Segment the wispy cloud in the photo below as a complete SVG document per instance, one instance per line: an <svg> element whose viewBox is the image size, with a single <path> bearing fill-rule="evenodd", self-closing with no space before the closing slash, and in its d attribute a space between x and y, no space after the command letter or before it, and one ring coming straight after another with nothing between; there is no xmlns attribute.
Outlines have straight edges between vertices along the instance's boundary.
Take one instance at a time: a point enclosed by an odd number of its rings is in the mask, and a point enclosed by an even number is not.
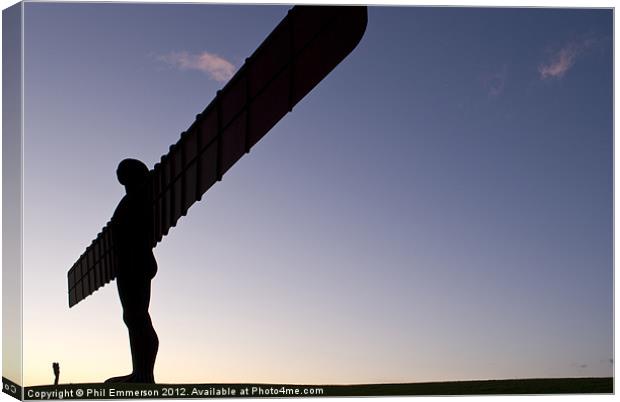
<svg viewBox="0 0 620 402"><path fill-rule="evenodd" d="M566 44L561 48L553 53L547 62L539 65L538 69L541 79L561 79L573 66L577 58L588 48L594 43L594 39L583 39L585 40L573 41Z"/></svg>
<svg viewBox="0 0 620 402"><path fill-rule="evenodd" d="M194 54L184 51L180 52L173 52L162 55L158 55L157 59L173 67L183 70L196 70L207 74L212 79L219 82L227 82L233 75L236 68L231 62L213 53L205 52Z"/></svg>

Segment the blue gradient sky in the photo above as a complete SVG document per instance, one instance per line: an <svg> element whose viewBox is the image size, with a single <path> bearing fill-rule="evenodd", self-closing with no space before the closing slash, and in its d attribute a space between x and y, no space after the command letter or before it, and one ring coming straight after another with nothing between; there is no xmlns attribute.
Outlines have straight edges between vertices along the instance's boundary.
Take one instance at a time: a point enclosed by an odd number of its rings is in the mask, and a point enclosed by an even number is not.
<svg viewBox="0 0 620 402"><path fill-rule="evenodd" d="M368 29L359 47L287 116L204 197L155 250L160 270L154 281L151 312L161 343L156 370L158 382L272 382L321 383L386 382L538 377L607 376L612 375L612 11L599 10L370 7ZM51 361L61 361L64 382L95 382L130 370L129 350L115 286L108 286L69 311L66 299L66 271L109 218L124 192L113 173L119 160L136 156L152 166L224 84L198 68L177 68L170 55L209 53L239 67L286 13L287 6L162 5L26 3L25 12L25 147L24 368L26 385L51 383Z"/></svg>

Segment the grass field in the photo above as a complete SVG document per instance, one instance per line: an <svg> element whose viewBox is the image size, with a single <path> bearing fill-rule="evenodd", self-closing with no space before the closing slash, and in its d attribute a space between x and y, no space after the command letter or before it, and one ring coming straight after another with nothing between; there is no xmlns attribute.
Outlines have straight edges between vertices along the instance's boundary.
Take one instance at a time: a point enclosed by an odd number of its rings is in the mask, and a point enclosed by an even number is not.
<svg viewBox="0 0 620 402"><path fill-rule="evenodd" d="M613 394L613 378L558 378L556 379L524 379L445 382L385 384L320 385L268 384L103 384L98 383L88 384L67 384L26 387L24 391L24 399L120 399L140 397L153 398L207 398L230 397L263 397L344 396L411 396L440 395L510 395L571 394Z"/></svg>
<svg viewBox="0 0 620 402"><path fill-rule="evenodd" d="M474 395L530 394L599 393L613 393L613 378L562 378L560 379L525 379L503 380L475 381L418 383L392 384L379 384L344 386L331 386L328 395L349 395L353 396L372 395Z"/></svg>

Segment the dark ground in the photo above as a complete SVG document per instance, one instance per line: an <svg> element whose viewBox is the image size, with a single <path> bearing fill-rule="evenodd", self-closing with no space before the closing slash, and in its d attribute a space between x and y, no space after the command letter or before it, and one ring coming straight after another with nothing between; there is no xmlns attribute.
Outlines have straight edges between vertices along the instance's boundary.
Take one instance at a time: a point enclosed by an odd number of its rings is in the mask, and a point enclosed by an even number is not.
<svg viewBox="0 0 620 402"><path fill-rule="evenodd" d="M158 384L154 385L142 384L67 384L27 387L23 390L25 399L47 399L118 399L186 398L251 397L354 396L413 396L436 395L504 395L515 394L528 395L551 394L613 394L613 378L609 378L573 378L497 380L419 383L336 385L250 384ZM124 391L149 392L141 397L137 394L133 396L125 394L122 398L117 394Z"/></svg>

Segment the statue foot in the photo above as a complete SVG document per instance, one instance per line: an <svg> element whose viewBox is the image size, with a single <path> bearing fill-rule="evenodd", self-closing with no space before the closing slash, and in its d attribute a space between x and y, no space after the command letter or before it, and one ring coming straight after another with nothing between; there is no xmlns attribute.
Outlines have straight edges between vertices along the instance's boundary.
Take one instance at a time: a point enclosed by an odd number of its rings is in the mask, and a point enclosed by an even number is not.
<svg viewBox="0 0 620 402"><path fill-rule="evenodd" d="M148 375L139 373L133 373L128 375L109 378L109 379L105 380L105 383L148 383L155 384L154 378L152 374Z"/></svg>
<svg viewBox="0 0 620 402"><path fill-rule="evenodd" d="M151 374L151 376L145 376L137 376L133 378L131 382L138 383L150 384L154 384L155 383L154 378Z"/></svg>
<svg viewBox="0 0 620 402"><path fill-rule="evenodd" d="M104 381L104 383L121 383L132 382L129 380L133 377L133 373L128 375L115 377L110 378Z"/></svg>

